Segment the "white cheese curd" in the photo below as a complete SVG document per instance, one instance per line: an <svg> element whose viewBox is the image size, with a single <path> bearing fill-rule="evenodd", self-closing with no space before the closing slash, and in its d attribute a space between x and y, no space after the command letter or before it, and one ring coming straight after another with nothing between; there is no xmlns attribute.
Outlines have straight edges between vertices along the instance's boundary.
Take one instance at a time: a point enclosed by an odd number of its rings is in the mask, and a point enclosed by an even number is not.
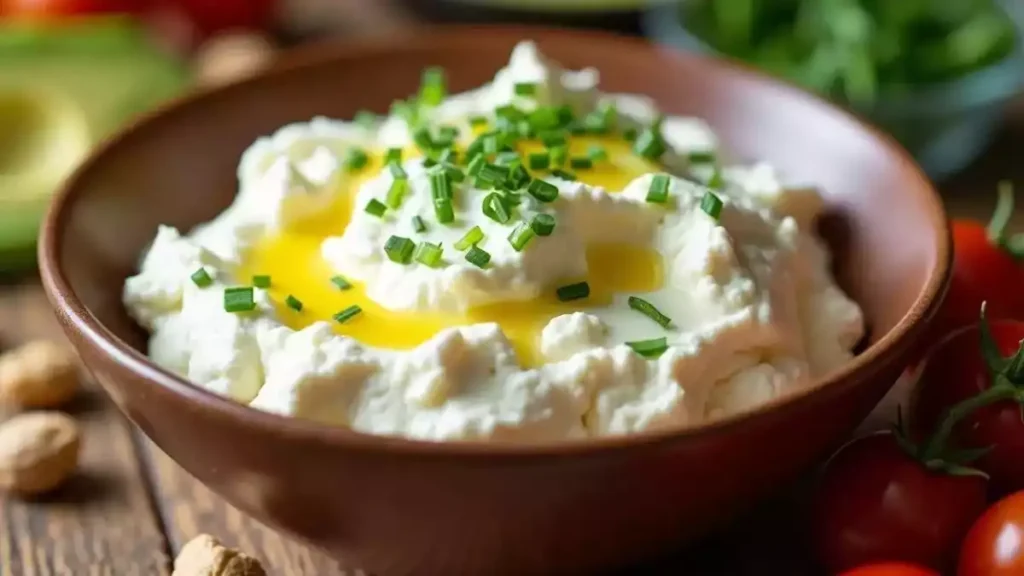
<svg viewBox="0 0 1024 576"><path fill-rule="evenodd" d="M443 226L436 220L430 168L412 152L416 134L402 114L394 113L369 126L325 118L292 124L256 141L240 158L238 194L228 210L186 235L161 226L136 275L125 280L123 300L130 314L151 333L148 353L156 363L211 391L265 411L376 434L439 441L545 442L680 427L749 410L800 388L849 361L865 330L860 308L842 292L831 275L831 255L813 230L825 202L813 186L787 182L770 164L714 166L725 158L714 132L700 119L668 116L659 122L665 149L657 165L633 155L612 153L605 161L628 176L612 188L548 175L559 195L548 203L521 191L511 222L501 223L484 214L491 190L478 188L473 176L451 183L455 220ZM254 288L252 311L226 311L225 288L250 285L245 259L260 243L282 235L313 239L311 259L354 284L372 306L406 319L455 318L411 346L373 345L343 334L346 325L320 317L295 325L299 312L283 307L284 293ZM525 114L565 105L579 118L614 106L620 130L645 129L660 116L653 102L643 95L600 93L598 70L565 70L524 41L490 83L416 111L421 126L435 133L442 126L456 126L462 148L474 140L473 118L510 104ZM657 287L642 291L617 290L604 300L563 302L547 314L555 289L574 279L592 278L597 265L614 278L616 263L593 261L594 246L613 246L654 254L660 264ZM390 146L405 149L402 165L408 185L401 202L376 215L364 207L388 197L396 176L378 161L365 175L347 168L354 150L382 151ZM529 362L516 352L524 345L500 322L470 320L484 307L513 307L542 315L525 342L537 349ZM395 262L382 247L394 236L441 245L444 259L435 265ZM549 214L556 224L549 236L536 235L520 250L508 240L516 224ZM454 245L477 227L490 260L484 267L473 263ZM311 236L311 221L331 217L341 202L351 206L345 222L322 236ZM630 297L641 297L670 319L662 325L631 307ZM665 202L647 201L656 173L670 173ZM664 349L645 356L633 350L638 341L665 339ZM192 280L200 268L210 282ZM416 217L426 220L426 230L417 230ZM712 195L722 206L706 204Z"/></svg>

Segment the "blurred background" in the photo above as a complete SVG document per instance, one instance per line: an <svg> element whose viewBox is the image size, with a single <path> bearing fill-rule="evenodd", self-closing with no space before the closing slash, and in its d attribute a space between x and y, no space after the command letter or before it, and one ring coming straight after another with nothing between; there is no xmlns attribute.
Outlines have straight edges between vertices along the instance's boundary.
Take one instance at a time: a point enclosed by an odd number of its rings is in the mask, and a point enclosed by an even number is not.
<svg viewBox="0 0 1024 576"><path fill-rule="evenodd" d="M1024 173L1015 155L1024 143L1024 110L1018 97L1024 81L1024 2L1013 0L0 0L0 274L32 267L35 235L48 198L91 148L139 114L194 89L233 81L272 65L283 48L324 38L400 34L423 24L510 22L602 29L645 37L672 50L685 50L737 60L829 98L896 136L946 192L992 194L994 180Z"/></svg>

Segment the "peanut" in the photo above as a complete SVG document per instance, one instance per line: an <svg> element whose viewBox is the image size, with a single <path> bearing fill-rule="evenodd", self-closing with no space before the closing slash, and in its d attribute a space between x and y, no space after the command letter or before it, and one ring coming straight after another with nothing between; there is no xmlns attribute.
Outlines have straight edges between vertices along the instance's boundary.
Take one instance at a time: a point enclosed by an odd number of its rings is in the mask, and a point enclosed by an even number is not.
<svg viewBox="0 0 1024 576"><path fill-rule="evenodd" d="M173 576L266 576L266 573L258 561L237 550L223 546L216 538L207 534L197 536L184 545L174 562Z"/></svg>
<svg viewBox="0 0 1024 576"><path fill-rule="evenodd" d="M12 350L0 356L0 404L25 408L51 408L65 403L75 395L78 389L78 365L74 353L66 346L48 340L37 340Z"/></svg>
<svg viewBox="0 0 1024 576"><path fill-rule="evenodd" d="M80 446L80 437L77 424L70 416L57 412L31 412L15 416L0 425L0 489L26 496L50 491L60 485L74 470L77 464Z"/></svg>

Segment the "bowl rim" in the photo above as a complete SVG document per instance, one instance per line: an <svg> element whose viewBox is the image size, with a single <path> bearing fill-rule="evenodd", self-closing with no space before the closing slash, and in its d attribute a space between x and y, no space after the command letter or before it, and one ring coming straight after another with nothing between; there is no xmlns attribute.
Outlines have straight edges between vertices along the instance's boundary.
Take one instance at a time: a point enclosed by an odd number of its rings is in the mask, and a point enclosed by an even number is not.
<svg viewBox="0 0 1024 576"><path fill-rule="evenodd" d="M217 417L288 440L367 453L438 458L461 456L482 459L532 459L556 456L585 456L650 447L722 434L751 422L772 417L775 412L810 402L830 386L854 385L878 371L878 361L898 346L909 347L909 340L934 313L944 294L951 269L951 232L941 199L929 180L896 141L850 113L819 98L744 65L661 48L644 40L596 31L570 31L553 27L509 25L434 25L401 35L323 41L295 49L278 64L262 74L220 88L200 89L150 111L95 149L65 182L51 202L41 230L38 252L43 287L64 328L139 378L159 386ZM434 48L452 41L460 43L472 40L485 43L494 38L509 42L526 38L570 40L580 43L613 43L640 56L647 54L680 60L700 60L784 92L789 97L842 116L876 140L917 179L929 211L928 218L935 223L936 261L924 286L900 321L887 333L851 361L802 390L773 399L755 409L708 422L618 436L591 437L543 443L498 443L470 441L434 441L363 433L351 429L265 412L208 391L162 368L110 331L78 298L64 274L59 253L68 209L80 193L79 183L131 136L167 113L197 105L210 98L224 97L307 67L350 61L400 48L406 50L413 46Z"/></svg>

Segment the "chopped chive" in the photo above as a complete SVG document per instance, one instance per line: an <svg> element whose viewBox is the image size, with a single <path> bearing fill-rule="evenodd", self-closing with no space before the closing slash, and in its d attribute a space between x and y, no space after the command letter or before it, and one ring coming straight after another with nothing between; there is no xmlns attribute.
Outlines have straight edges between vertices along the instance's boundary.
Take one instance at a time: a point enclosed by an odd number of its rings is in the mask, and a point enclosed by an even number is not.
<svg viewBox="0 0 1024 576"><path fill-rule="evenodd" d="M412 218L412 226L415 232L419 233L423 233L427 230L424 220L419 216L417 215Z"/></svg>
<svg viewBox="0 0 1024 576"><path fill-rule="evenodd" d="M638 135L636 128L628 128L623 131L623 137L626 141L633 142L637 139Z"/></svg>
<svg viewBox="0 0 1024 576"><path fill-rule="evenodd" d="M505 202L507 206L512 207L519 206L522 202L521 195L518 190L511 190L506 188L498 190Z"/></svg>
<svg viewBox="0 0 1024 576"><path fill-rule="evenodd" d="M213 280L209 273L202 267L191 274L190 278L195 285L201 288L210 286L213 282Z"/></svg>
<svg viewBox="0 0 1024 576"><path fill-rule="evenodd" d="M717 221L720 217L723 204L722 200L712 192L708 190L703 197L700 206L703 211L713 219Z"/></svg>
<svg viewBox="0 0 1024 576"><path fill-rule="evenodd" d="M539 152L535 153L528 154L528 165L531 170L545 170L550 166L551 160L551 156L550 152Z"/></svg>
<svg viewBox="0 0 1024 576"><path fill-rule="evenodd" d="M500 152L496 157L495 162L500 165L511 166L521 162L521 156L516 152L512 151Z"/></svg>
<svg viewBox="0 0 1024 576"><path fill-rule="evenodd" d="M334 320L339 323L345 323L362 312L360 305L351 305L333 316Z"/></svg>
<svg viewBox="0 0 1024 576"><path fill-rule="evenodd" d="M404 169L399 163L395 162L389 162L388 167L390 173L394 179L407 179L408 175Z"/></svg>
<svg viewBox="0 0 1024 576"><path fill-rule="evenodd" d="M398 209L401 205L403 199L408 189L408 181L405 179L394 179L389 188L385 198L385 202L388 207L392 209Z"/></svg>
<svg viewBox="0 0 1024 576"><path fill-rule="evenodd" d="M462 182L466 179L466 175L461 169L456 166L449 164L444 165L444 171L450 181L458 183Z"/></svg>
<svg viewBox="0 0 1024 576"><path fill-rule="evenodd" d="M666 174L655 174L651 181L646 197L646 201L650 203L663 203L667 202L670 185L670 177Z"/></svg>
<svg viewBox="0 0 1024 576"><path fill-rule="evenodd" d="M418 262L429 267L436 267L441 260L443 250L440 244L433 244L426 242L421 242L416 248L412 257Z"/></svg>
<svg viewBox="0 0 1024 576"><path fill-rule="evenodd" d="M454 248L461 251L465 250L483 240L484 236L482 229L478 226L474 226L469 230L454 244Z"/></svg>
<svg viewBox="0 0 1024 576"><path fill-rule="evenodd" d="M510 169L506 166L502 166L488 163L481 167L476 176L481 180L492 185L504 182L510 176Z"/></svg>
<svg viewBox="0 0 1024 576"><path fill-rule="evenodd" d="M549 236L553 231L555 227L555 219L552 215L544 213L537 214L531 219L530 224L531 229L539 236Z"/></svg>
<svg viewBox="0 0 1024 576"><path fill-rule="evenodd" d="M440 224L449 224L455 221L454 209L454 205L451 199L447 198L434 198L433 201L435 216Z"/></svg>
<svg viewBox="0 0 1024 576"><path fill-rule="evenodd" d="M564 146L566 143L566 136L564 131L547 131L540 134L540 138L545 147L551 148L557 146Z"/></svg>
<svg viewBox="0 0 1024 576"><path fill-rule="evenodd" d="M482 210L485 215L492 220L501 224L507 224L511 219L511 214L505 198L500 194L492 192L485 197L482 206Z"/></svg>
<svg viewBox="0 0 1024 576"><path fill-rule="evenodd" d="M446 83L445 74L443 68L437 67L430 67L423 71L419 96L422 103L431 106L436 106L442 102L446 95Z"/></svg>
<svg viewBox="0 0 1024 576"><path fill-rule="evenodd" d="M646 358L654 359L659 357L668 349L667 338L663 337L654 339L626 342L626 345L633 349L636 353Z"/></svg>
<svg viewBox="0 0 1024 576"><path fill-rule="evenodd" d="M535 235L534 231L529 224L523 222L519 222L508 237L509 242L517 252L521 252Z"/></svg>
<svg viewBox="0 0 1024 576"><path fill-rule="evenodd" d="M561 122L559 115L558 110L552 107L540 107L531 112L527 121L532 131L539 133L552 130L560 126Z"/></svg>
<svg viewBox="0 0 1024 576"><path fill-rule="evenodd" d="M582 169L589 169L593 167L593 163L590 157L584 156L578 156L570 158L570 167L577 170Z"/></svg>
<svg viewBox="0 0 1024 576"><path fill-rule="evenodd" d="M550 160L550 166L562 166L565 162L568 156L568 149L564 146L557 146L549 148Z"/></svg>
<svg viewBox="0 0 1024 576"><path fill-rule="evenodd" d="M402 162L403 152L402 148L388 148L385 153L384 160L385 164L399 164Z"/></svg>
<svg viewBox="0 0 1024 576"><path fill-rule="evenodd" d="M369 160L368 154L362 149L357 147L353 147L348 150L343 161L347 171L356 171L366 166Z"/></svg>
<svg viewBox="0 0 1024 576"><path fill-rule="evenodd" d="M484 137L482 141L483 149L483 153L488 156L496 154L499 150L499 142L496 134L491 134Z"/></svg>
<svg viewBox="0 0 1024 576"><path fill-rule="evenodd" d="M520 164L514 167L506 181L506 185L514 190L518 190L527 185L531 181L531 177L528 171Z"/></svg>
<svg viewBox="0 0 1024 576"><path fill-rule="evenodd" d="M229 287L224 290L224 307L225 311L234 313L250 311L256 309L256 304L254 300L254 289L251 287Z"/></svg>
<svg viewBox="0 0 1024 576"><path fill-rule="evenodd" d="M427 127L422 127L414 131L412 138L414 142L417 146L425 155L432 151L436 147L432 135Z"/></svg>
<svg viewBox="0 0 1024 576"><path fill-rule="evenodd" d="M448 125L443 125L438 128L438 139L447 144L451 144L459 135L459 130L456 126Z"/></svg>
<svg viewBox="0 0 1024 576"><path fill-rule="evenodd" d="M442 151L438 158L438 162L444 164L456 164L458 160L456 150L453 148L447 148Z"/></svg>
<svg viewBox="0 0 1024 576"><path fill-rule="evenodd" d="M643 130L637 137L633 146L633 151L640 156L650 160L656 160L665 152L665 145L659 132L653 127Z"/></svg>
<svg viewBox="0 0 1024 576"><path fill-rule="evenodd" d="M422 166L429 169L429 168L433 167L437 164L436 160L428 156L425 156L422 161Z"/></svg>
<svg viewBox="0 0 1024 576"><path fill-rule="evenodd" d="M413 104L413 103L401 100L396 100L392 102L390 109L391 114L401 117L410 127L418 123L419 110L417 106Z"/></svg>
<svg viewBox="0 0 1024 576"><path fill-rule="evenodd" d="M535 135L536 131L533 127L528 120L523 120L516 123L516 132L520 138L530 138Z"/></svg>
<svg viewBox="0 0 1024 576"><path fill-rule="evenodd" d="M557 186L541 179L534 179L529 184L527 188L527 192L539 201L544 202L552 202L558 197L559 193Z"/></svg>
<svg viewBox="0 0 1024 576"><path fill-rule="evenodd" d="M724 178L721 171L716 168L712 175L707 184L708 187L714 190L720 190L724 188Z"/></svg>
<svg viewBox="0 0 1024 576"><path fill-rule="evenodd" d="M345 278L339 275L335 275L330 279L331 283L335 285L340 291L349 290L353 286Z"/></svg>
<svg viewBox="0 0 1024 576"><path fill-rule="evenodd" d="M592 113L584 117L581 127L584 132L597 135L606 134L609 130L609 128L603 117L595 113Z"/></svg>
<svg viewBox="0 0 1024 576"><path fill-rule="evenodd" d="M469 118L469 122L471 126L475 128L487 125L488 121L486 117L481 115L474 115Z"/></svg>
<svg viewBox="0 0 1024 576"><path fill-rule="evenodd" d="M442 198L450 200L452 197L452 192L450 179L447 173L443 170L430 174L430 180L431 192L434 199Z"/></svg>
<svg viewBox="0 0 1024 576"><path fill-rule="evenodd" d="M572 122L575 118L575 114L572 107L568 104L564 104L555 108L560 125L566 125Z"/></svg>
<svg viewBox="0 0 1024 576"><path fill-rule="evenodd" d="M661 312L651 303L639 297L631 296L628 299L628 304L630 308L643 314L657 323L664 328L668 328L671 324L671 319Z"/></svg>
<svg viewBox="0 0 1024 576"><path fill-rule="evenodd" d="M551 170L551 174L554 176L567 181L574 181L577 179L576 174L570 171L559 169Z"/></svg>
<svg viewBox="0 0 1024 576"><path fill-rule="evenodd" d="M404 237L391 235L385 243L384 250L389 259L395 263L404 264L408 264L411 260L413 252L415 248L415 243L409 239Z"/></svg>
<svg viewBox="0 0 1024 576"><path fill-rule="evenodd" d="M365 212L370 214L379 218L383 216L387 209L387 206L376 199L371 199L364 208Z"/></svg>
<svg viewBox="0 0 1024 576"><path fill-rule="evenodd" d="M465 259L469 262L480 268L485 268L490 261L491 255L484 250L474 245L470 249L466 254Z"/></svg>
<svg viewBox="0 0 1024 576"><path fill-rule="evenodd" d="M265 289L269 288L271 285L271 276L267 275L254 275L252 278L252 282L253 286L258 288Z"/></svg>
<svg viewBox="0 0 1024 576"><path fill-rule="evenodd" d="M521 96L535 96L537 89L537 84L530 82L519 82L514 84L514 91L516 95Z"/></svg>
<svg viewBox="0 0 1024 576"><path fill-rule="evenodd" d="M590 288L588 283L584 281L559 287L556 291L557 296L560 301L564 302L587 298L590 294Z"/></svg>
<svg viewBox="0 0 1024 576"><path fill-rule="evenodd" d="M594 162L598 162L606 160L608 158L608 154L605 148L601 146L597 145L593 145L588 148L587 156Z"/></svg>
<svg viewBox="0 0 1024 576"><path fill-rule="evenodd" d="M688 154L688 160L692 163L716 163L716 155L714 151L709 150L707 151L693 151Z"/></svg>
<svg viewBox="0 0 1024 576"><path fill-rule="evenodd" d="M303 303L292 295L288 295L285 300L286 305L293 310L297 312L301 312L303 308Z"/></svg>
<svg viewBox="0 0 1024 576"><path fill-rule="evenodd" d="M377 121L377 115L371 111L365 110L358 110L354 117L354 122L358 125L365 128L372 128Z"/></svg>
<svg viewBox="0 0 1024 576"><path fill-rule="evenodd" d="M485 156L481 154L474 157L470 162L467 167L467 173L472 176L476 176L482 168L487 162Z"/></svg>
<svg viewBox="0 0 1024 576"><path fill-rule="evenodd" d="M494 112L497 117L512 120L519 120L525 118L525 113L514 105L512 104L507 104L495 108Z"/></svg>

